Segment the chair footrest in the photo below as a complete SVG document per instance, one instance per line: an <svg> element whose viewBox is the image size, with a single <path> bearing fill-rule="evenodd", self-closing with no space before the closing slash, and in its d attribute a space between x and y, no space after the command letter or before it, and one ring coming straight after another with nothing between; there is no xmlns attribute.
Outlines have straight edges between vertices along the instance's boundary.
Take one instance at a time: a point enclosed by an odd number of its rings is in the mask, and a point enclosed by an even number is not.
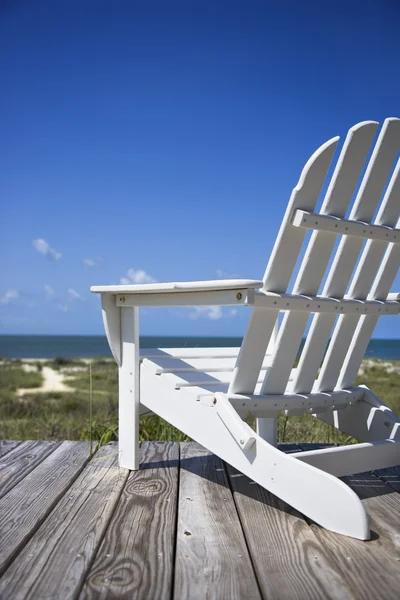
<svg viewBox="0 0 400 600"><path fill-rule="evenodd" d="M331 447L322 449L296 453L292 453L291 456L296 458L326 472L339 477L356 473L400 465L400 440L383 440L374 442L357 444L347 446Z"/></svg>

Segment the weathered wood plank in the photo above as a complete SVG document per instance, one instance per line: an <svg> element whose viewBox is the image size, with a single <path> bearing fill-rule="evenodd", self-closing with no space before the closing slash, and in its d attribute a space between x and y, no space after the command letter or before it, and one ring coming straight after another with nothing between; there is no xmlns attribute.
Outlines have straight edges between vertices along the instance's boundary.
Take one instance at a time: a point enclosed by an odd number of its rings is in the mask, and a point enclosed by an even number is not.
<svg viewBox="0 0 400 600"><path fill-rule="evenodd" d="M0 440L0 457L4 456L6 454L12 450L20 444L21 444L21 441L13 440Z"/></svg>
<svg viewBox="0 0 400 600"><path fill-rule="evenodd" d="M360 600L376 600L380 598L387 600L397 599L400 585L400 572L399 523L400 495L371 473L365 473L342 478L361 498L365 506L371 522L372 533L371 540L367 542L335 534L322 528L315 524L311 524L311 528L340 573L351 589L354 596ZM314 444L314 449L323 446Z"/></svg>
<svg viewBox="0 0 400 600"><path fill-rule="evenodd" d="M347 585L326 554L323 547L318 541L303 516L281 500L227 464L228 474L234 497L263 598L280 598L302 600L318 600L322 598L349 599L353 597Z"/></svg>
<svg viewBox="0 0 400 600"><path fill-rule="evenodd" d="M27 441L20 444L0 459L0 498L6 494L25 477L33 470L50 454L60 445L60 442L46 441Z"/></svg>
<svg viewBox="0 0 400 600"><path fill-rule="evenodd" d="M116 444L109 444L98 451L43 524L36 532L4 574L0 584L0 596L2 600L20 598L75 598L83 584L85 576L98 549L128 475L130 471L118 468L118 452Z"/></svg>
<svg viewBox="0 0 400 600"><path fill-rule="evenodd" d="M64 442L21 481L9 491L7 495L0 499L0 576L4 571L19 551L38 528L62 496L80 473L89 459L89 442Z"/></svg>
<svg viewBox="0 0 400 600"><path fill-rule="evenodd" d="M174 600L221 599L260 599L260 594L247 548L222 461L197 444L191 443L182 443L181 448L179 503L174 592Z"/></svg>
<svg viewBox="0 0 400 600"><path fill-rule="evenodd" d="M344 482L354 490L363 502L371 521L371 529L383 537L389 549L393 544L393 558L396 558L397 565L395 565L399 572L399 585L400 583L400 568L398 562L400 559L400 494L372 473L363 473L342 478Z"/></svg>
<svg viewBox="0 0 400 600"><path fill-rule="evenodd" d="M97 600L109 598L163 600L170 597L173 578L175 534L176 530L179 459L179 443L146 442L140 445L140 471L131 471L98 553L88 575L80 596L81 599L92 598Z"/></svg>

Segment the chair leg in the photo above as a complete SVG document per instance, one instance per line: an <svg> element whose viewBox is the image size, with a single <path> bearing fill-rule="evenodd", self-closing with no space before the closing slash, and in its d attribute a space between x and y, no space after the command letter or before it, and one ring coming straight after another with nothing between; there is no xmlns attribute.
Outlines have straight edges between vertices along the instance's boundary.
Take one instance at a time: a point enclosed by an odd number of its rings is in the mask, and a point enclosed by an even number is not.
<svg viewBox="0 0 400 600"><path fill-rule="evenodd" d="M278 417L268 418L260 418L262 417L256 419L257 423L257 434L263 439L276 448L277 445L278 429Z"/></svg>
<svg viewBox="0 0 400 600"><path fill-rule="evenodd" d="M121 362L119 368L119 466L133 470L139 470L139 406L140 402L139 371L139 341L138 308L122 308L121 313Z"/></svg>

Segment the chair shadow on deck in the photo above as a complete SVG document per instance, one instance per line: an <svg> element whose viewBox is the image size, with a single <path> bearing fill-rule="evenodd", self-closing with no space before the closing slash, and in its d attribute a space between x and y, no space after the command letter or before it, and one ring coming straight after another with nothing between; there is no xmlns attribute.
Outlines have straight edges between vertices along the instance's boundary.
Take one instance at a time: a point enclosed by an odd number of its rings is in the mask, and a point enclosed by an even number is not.
<svg viewBox="0 0 400 600"><path fill-rule="evenodd" d="M310 525L319 526L282 500L250 479L246 476L214 455L208 454L204 456L204 450L200 447L198 456L194 456L177 460L148 462L141 465L141 469L179 468L203 478L213 485L221 486L234 496L238 494L256 501L260 504L306 521ZM352 488L362 500L397 492L376 474L368 472L340 478ZM400 473L399 468L384 469L386 480L396 485L400 485ZM376 541L380 537L376 532L371 530L371 537L369 541Z"/></svg>

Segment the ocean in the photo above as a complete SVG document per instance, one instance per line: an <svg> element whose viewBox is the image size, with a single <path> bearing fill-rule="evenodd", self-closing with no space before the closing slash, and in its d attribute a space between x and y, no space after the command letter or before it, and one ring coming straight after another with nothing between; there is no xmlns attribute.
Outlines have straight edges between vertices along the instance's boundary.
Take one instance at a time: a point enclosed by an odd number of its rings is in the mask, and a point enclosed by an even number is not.
<svg viewBox="0 0 400 600"><path fill-rule="evenodd" d="M66 358L79 357L101 357L112 356L105 336L52 336L12 335L0 335L0 357L7 358L49 358L62 357ZM236 347L241 344L242 337L170 337L142 336L140 340L140 346L144 348L167 347ZM371 339L365 357L387 360L400 360L400 339Z"/></svg>

